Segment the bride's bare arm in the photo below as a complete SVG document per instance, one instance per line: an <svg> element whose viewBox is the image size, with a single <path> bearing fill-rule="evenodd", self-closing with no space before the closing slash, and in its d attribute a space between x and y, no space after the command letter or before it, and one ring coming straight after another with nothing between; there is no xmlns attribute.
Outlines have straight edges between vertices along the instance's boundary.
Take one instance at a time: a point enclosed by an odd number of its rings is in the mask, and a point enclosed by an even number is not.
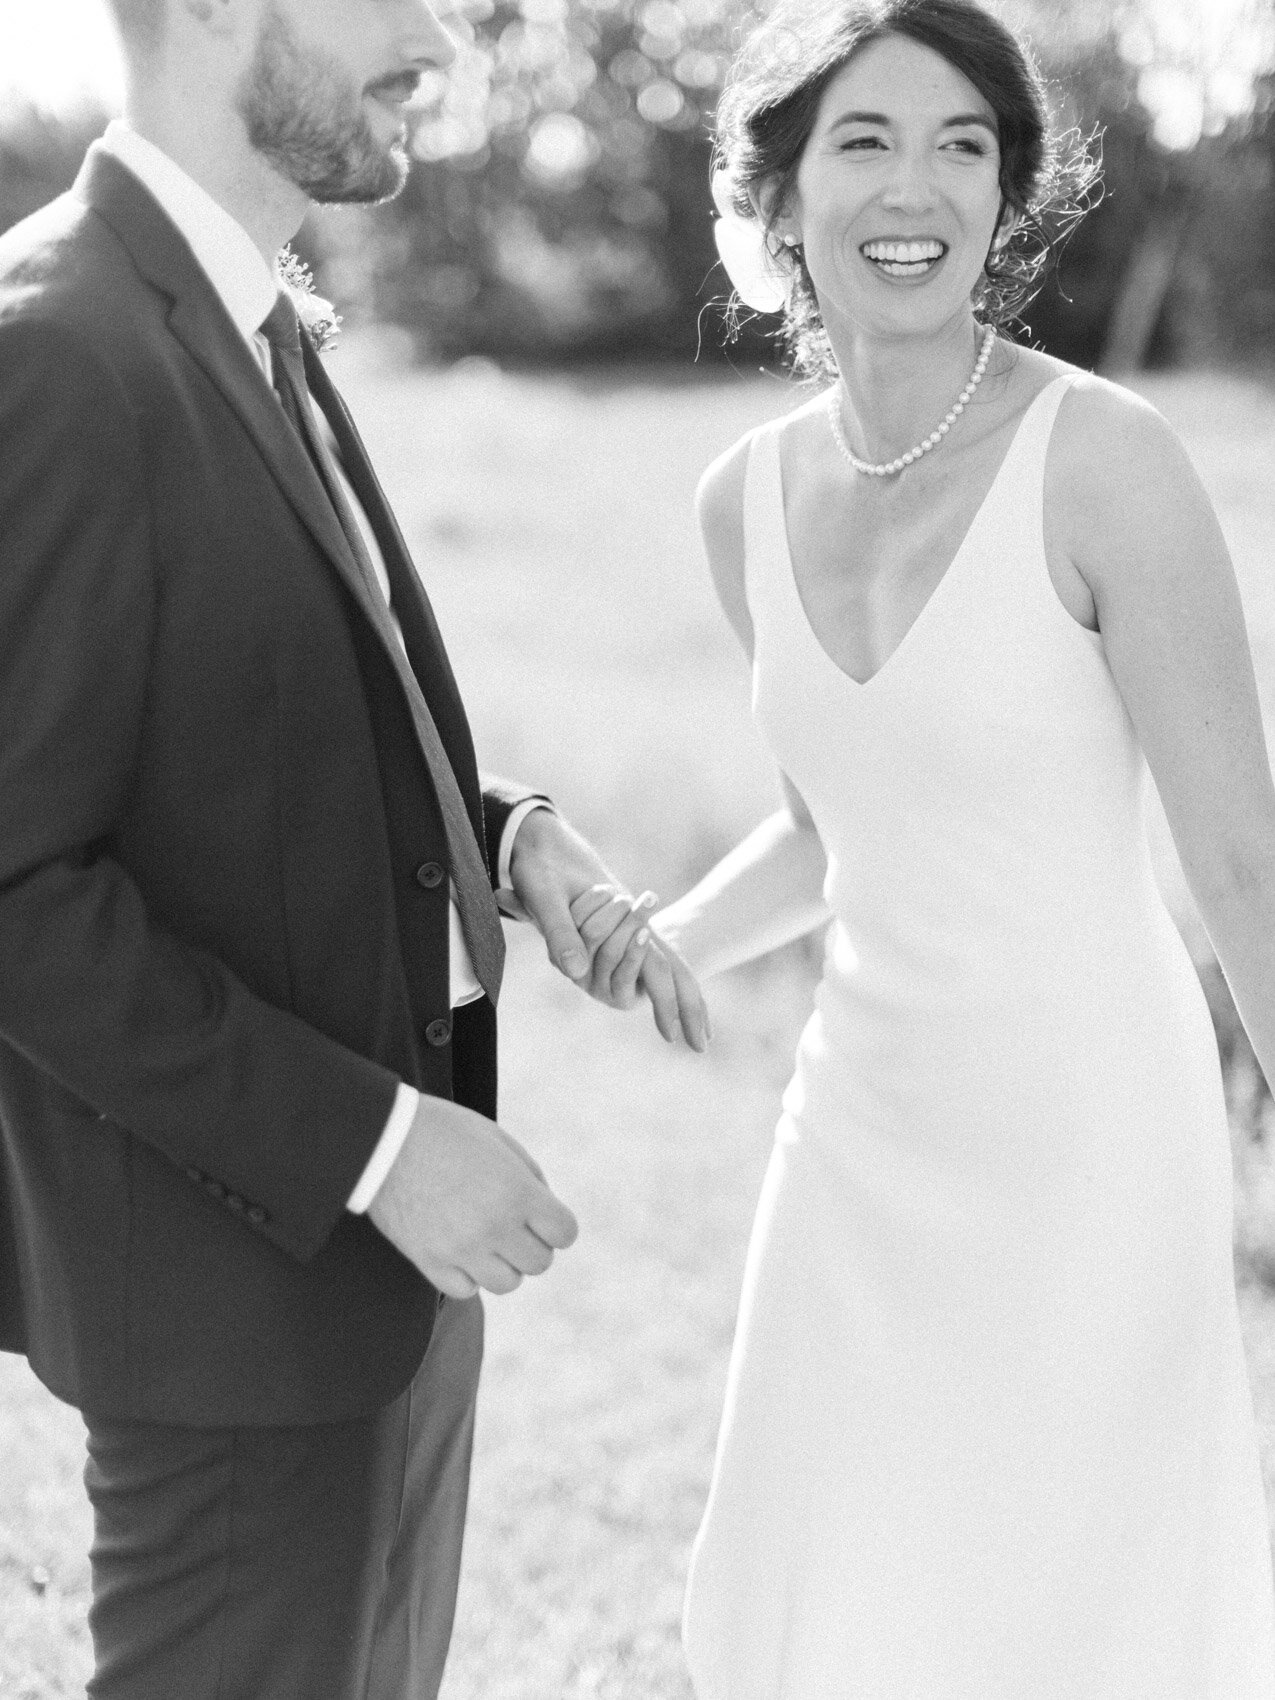
<svg viewBox="0 0 1275 1700"><path fill-rule="evenodd" d="M786 806L764 821L683 897L656 915L651 926L674 946L696 975L702 978L753 959L810 932L830 918L822 893L827 861L808 809L787 776L782 776ZM708 562L724 613L751 660L753 637L744 584L743 494L748 448L747 438L712 465L702 478L695 503Z"/></svg>
<svg viewBox="0 0 1275 1700"><path fill-rule="evenodd" d="M822 895L827 859L804 802L785 778L787 806L762 822L691 890L653 918L652 927L672 944L699 979L747 962L800 937L827 922L831 915Z"/></svg>
<svg viewBox="0 0 1275 1700"><path fill-rule="evenodd" d="M1073 391L1060 414L1053 488L1065 552L1092 592L1107 658L1154 776L1188 883L1262 1067L1275 1080L1275 793L1238 589L1219 524L1185 452L1159 414L1129 394L1091 380Z"/></svg>

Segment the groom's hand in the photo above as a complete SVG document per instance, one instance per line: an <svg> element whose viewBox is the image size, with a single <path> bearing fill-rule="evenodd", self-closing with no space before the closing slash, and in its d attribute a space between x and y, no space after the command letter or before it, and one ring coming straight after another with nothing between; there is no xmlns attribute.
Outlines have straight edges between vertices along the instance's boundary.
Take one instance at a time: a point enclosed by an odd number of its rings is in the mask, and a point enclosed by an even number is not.
<svg viewBox="0 0 1275 1700"><path fill-rule="evenodd" d="M654 938L647 923L657 901L651 892L633 899L614 877L590 844L554 812L537 809L523 820L511 851L510 876L516 903L511 910L531 920L544 937L553 964L590 995L614 1008L628 1009L636 1002L639 988L650 998L659 1032L671 1042L680 1032L693 1049L704 1050L707 1042L707 1014L697 985L675 954Z"/></svg>
<svg viewBox="0 0 1275 1700"><path fill-rule="evenodd" d="M378 1228L439 1291L459 1299L471 1297L480 1287L497 1294L513 1291L527 1274L542 1274L552 1263L554 1250L569 1248L579 1233L575 1218L549 1188L539 1167L525 1150L495 1123L449 1100L423 1096L405 1143L366 1213Z"/></svg>

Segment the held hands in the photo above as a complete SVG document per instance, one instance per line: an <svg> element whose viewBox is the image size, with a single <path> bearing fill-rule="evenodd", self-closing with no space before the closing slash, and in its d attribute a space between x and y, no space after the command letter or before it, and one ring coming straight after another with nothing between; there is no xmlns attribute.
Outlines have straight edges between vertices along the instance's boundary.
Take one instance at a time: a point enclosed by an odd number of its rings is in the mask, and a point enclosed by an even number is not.
<svg viewBox="0 0 1275 1700"><path fill-rule="evenodd" d="M449 1100L423 1096L408 1136L367 1212L374 1224L438 1290L456 1299L470 1298L480 1287L497 1294L515 1290L526 1275L547 1271L556 1250L568 1248L578 1236L577 1220L554 1194L534 1159L493 1121ZM654 894L633 898L616 882L588 843L552 811L536 810L520 824L511 858L512 892L497 893L505 912L531 921L544 936L551 961L590 995L614 1008L630 1009L642 992L650 999L658 1030L671 1043L681 1035L696 1052L706 1050L709 1034L707 1011L697 983L675 948L650 928Z"/></svg>
<svg viewBox="0 0 1275 1700"><path fill-rule="evenodd" d="M616 1009L631 1009L642 991L650 1000L658 1030L667 1041L675 1042L680 1034L694 1051L705 1051L710 1034L707 1011L699 985L676 951L652 931L648 922L657 900L650 892L633 899L612 876L590 845L556 813L539 809L523 820L514 843L511 861L512 901L508 893L497 894L505 913L530 920L544 936L551 961L592 997Z"/></svg>
<svg viewBox="0 0 1275 1700"><path fill-rule="evenodd" d="M456 1299L470 1298L480 1287L499 1295L516 1289L526 1274L542 1274L552 1263L554 1250L568 1248L578 1235L577 1223L570 1210L557 1199L531 1156L495 1123L459 1104L433 1097L423 1097L405 1143L367 1211L374 1224L438 1290Z"/></svg>

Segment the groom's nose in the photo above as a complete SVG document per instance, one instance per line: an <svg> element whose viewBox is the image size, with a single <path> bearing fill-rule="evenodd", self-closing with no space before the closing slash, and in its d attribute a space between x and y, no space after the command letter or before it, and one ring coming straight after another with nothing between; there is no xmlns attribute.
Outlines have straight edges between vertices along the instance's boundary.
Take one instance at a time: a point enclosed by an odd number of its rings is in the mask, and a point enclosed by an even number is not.
<svg viewBox="0 0 1275 1700"><path fill-rule="evenodd" d="M415 66L445 69L455 61L457 49L451 34L426 0L398 0L403 22L397 43L405 60Z"/></svg>

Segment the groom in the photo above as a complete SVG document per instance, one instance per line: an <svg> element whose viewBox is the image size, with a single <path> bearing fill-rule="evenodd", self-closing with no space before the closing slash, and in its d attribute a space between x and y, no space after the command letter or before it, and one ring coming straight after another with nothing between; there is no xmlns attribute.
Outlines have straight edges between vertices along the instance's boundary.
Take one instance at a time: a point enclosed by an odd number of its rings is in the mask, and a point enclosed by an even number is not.
<svg viewBox="0 0 1275 1700"><path fill-rule="evenodd" d="M495 1005L504 955L494 885L540 926L556 964L597 997L626 1006L644 988L663 1032L703 1046L703 1005L681 963L649 939L593 851L532 791L478 777L465 717L429 605L351 421L270 264L312 201L373 201L395 193L405 172L401 108L425 67L447 65L452 46L422 0L114 0L125 48L129 117L92 150L73 192L0 239L0 1340L86 1416L95 1536L92 1557L96 1700L419 1700L437 1692L454 1608L481 1337L480 1288L505 1293L573 1241L577 1227L530 1157L495 1124Z"/></svg>

